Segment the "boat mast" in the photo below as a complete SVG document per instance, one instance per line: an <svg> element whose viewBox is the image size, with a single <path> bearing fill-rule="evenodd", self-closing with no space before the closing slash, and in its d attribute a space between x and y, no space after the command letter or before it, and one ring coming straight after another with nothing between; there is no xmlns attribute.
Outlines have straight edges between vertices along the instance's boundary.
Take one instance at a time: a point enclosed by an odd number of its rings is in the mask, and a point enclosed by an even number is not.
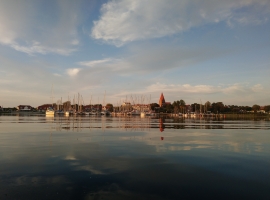
<svg viewBox="0 0 270 200"><path fill-rule="evenodd" d="M102 107L102 111L104 106L105 106L105 101L106 91L105 89L104 95Z"/></svg>
<svg viewBox="0 0 270 200"><path fill-rule="evenodd" d="M91 112L92 110L92 105L91 104L92 100L92 96L91 94L90 104Z"/></svg>
<svg viewBox="0 0 270 200"><path fill-rule="evenodd" d="M53 85L52 83L51 92L51 103L53 109Z"/></svg>
<svg viewBox="0 0 270 200"><path fill-rule="evenodd" d="M79 102L80 97L79 96L79 92L78 94L78 110L77 110L79 113L79 106L80 100Z"/></svg>

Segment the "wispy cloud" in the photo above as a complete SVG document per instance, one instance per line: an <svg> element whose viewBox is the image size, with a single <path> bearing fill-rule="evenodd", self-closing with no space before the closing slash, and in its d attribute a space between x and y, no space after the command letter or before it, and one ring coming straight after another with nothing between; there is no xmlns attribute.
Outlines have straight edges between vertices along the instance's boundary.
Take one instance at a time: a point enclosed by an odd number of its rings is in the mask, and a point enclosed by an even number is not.
<svg viewBox="0 0 270 200"><path fill-rule="evenodd" d="M221 92L224 89L219 86L203 85L195 85L193 86L189 84L181 84L183 85L175 84L163 84L158 82L156 83L151 85L147 87L147 91L152 91L159 92L157 91L172 92L191 93L201 93L205 94Z"/></svg>
<svg viewBox="0 0 270 200"><path fill-rule="evenodd" d="M67 74L72 77L77 75L80 71L82 69L78 68L73 68L71 69L67 69Z"/></svg>
<svg viewBox="0 0 270 200"><path fill-rule="evenodd" d="M90 67L94 67L101 64L110 63L117 61L117 60L110 58L105 58L107 59L98 60L86 61L80 62L77 64L84 66Z"/></svg>
<svg viewBox="0 0 270 200"><path fill-rule="evenodd" d="M110 1L102 6L100 19L94 22L94 26L92 30L91 36L96 39L99 39L117 46L120 46L128 42L172 35L188 30L193 27L197 27L205 24L218 23L223 21L227 21L231 24L235 23L246 24L251 23L256 24L266 22L270 12L270 2L266 0L230 0L226 1L218 0L215 1L209 0L202 1L198 0L193 1L187 0L173 0L169 2L164 0L148 0L147 2L143 0L120 0L118 1Z"/></svg>
<svg viewBox="0 0 270 200"><path fill-rule="evenodd" d="M88 74L92 74L98 72L114 73L118 75L128 76L132 76L135 74L150 74L154 72L158 72L168 71L173 69L178 68L190 67L200 62L218 58L229 53L231 49L227 50L222 49L218 47L206 47L193 49L189 49L184 47L177 47L172 44L166 45L161 44L159 45L146 44L148 45L140 45L140 47L135 46L127 52L125 57L121 58L106 58L98 60L82 61L77 63L78 65L86 67L81 70Z"/></svg>
<svg viewBox="0 0 270 200"><path fill-rule="evenodd" d="M16 50L30 55L37 54L46 54L50 53L64 55L68 55L77 50L76 46L80 43L77 34L77 25L80 18L78 15L79 5L62 1L54 1L50 8L45 7L41 9L37 1L30 1L30 3L26 3L25 1L16 2L4 1L0 1L0 44L8 46Z"/></svg>
<svg viewBox="0 0 270 200"><path fill-rule="evenodd" d="M111 72L115 72L119 74L125 74L125 70L127 70L131 68L130 64L128 63L127 59L122 59L108 58L104 58L106 59L96 60L78 62L77 65L87 67L82 70L86 73L95 73L104 72L104 76L105 74L109 75L108 73ZM113 74L109 74L111 75Z"/></svg>
<svg viewBox="0 0 270 200"><path fill-rule="evenodd" d="M259 103L263 99L265 95L269 95L270 93L259 84L253 85L237 83L228 85L217 85L219 86L211 85L193 85L188 83L184 84L169 84L158 82L151 84L142 89L132 90L132 95L144 95L155 94L152 98L154 102L158 102L159 95L162 91L164 93L166 100L170 101L175 100L184 99L188 103L199 102L201 99L205 101L209 100L212 101L221 101L227 104L238 104L242 105L244 104L248 105L250 104ZM121 93L117 93L113 96L119 99L120 97L122 98L131 93L128 91L121 91Z"/></svg>
<svg viewBox="0 0 270 200"><path fill-rule="evenodd" d="M5 44L8 45L14 49L21 52L25 53L29 55L33 55L37 53L42 54L54 53L67 56L68 55L77 50L75 48L73 49L58 48L54 48L43 46L38 42L34 42L29 46L22 46L17 43L13 41L12 42Z"/></svg>

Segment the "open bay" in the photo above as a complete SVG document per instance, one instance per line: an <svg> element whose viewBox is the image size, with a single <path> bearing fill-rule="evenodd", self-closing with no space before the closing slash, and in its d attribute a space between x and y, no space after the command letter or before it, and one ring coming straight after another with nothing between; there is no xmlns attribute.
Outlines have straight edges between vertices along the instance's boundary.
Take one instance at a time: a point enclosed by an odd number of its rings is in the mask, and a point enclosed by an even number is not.
<svg viewBox="0 0 270 200"><path fill-rule="evenodd" d="M120 117L58 116L52 117L25 115L1 115L0 120L0 199L205 199L270 199L270 121L265 119L253 120L236 120L196 119L137 117Z"/></svg>

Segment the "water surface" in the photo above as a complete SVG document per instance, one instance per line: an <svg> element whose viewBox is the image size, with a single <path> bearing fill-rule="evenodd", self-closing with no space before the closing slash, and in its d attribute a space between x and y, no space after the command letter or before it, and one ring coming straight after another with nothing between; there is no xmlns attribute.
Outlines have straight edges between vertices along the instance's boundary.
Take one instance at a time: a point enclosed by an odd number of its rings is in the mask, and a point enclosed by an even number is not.
<svg viewBox="0 0 270 200"><path fill-rule="evenodd" d="M270 122L264 119L256 120L237 120L197 119L134 117L53 117L22 115L14 116L0 116L0 199L204 199L270 199Z"/></svg>

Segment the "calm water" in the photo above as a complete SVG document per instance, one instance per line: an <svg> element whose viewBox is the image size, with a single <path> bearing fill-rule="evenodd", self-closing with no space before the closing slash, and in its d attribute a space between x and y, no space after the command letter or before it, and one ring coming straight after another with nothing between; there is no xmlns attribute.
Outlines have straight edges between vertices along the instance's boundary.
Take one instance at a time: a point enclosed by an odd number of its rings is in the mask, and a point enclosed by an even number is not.
<svg viewBox="0 0 270 200"><path fill-rule="evenodd" d="M173 119L163 119L132 117L56 117L52 118L43 116L0 116L0 199L142 199L270 199L270 122L266 120L243 120L233 121L227 120L219 121L215 120Z"/></svg>

